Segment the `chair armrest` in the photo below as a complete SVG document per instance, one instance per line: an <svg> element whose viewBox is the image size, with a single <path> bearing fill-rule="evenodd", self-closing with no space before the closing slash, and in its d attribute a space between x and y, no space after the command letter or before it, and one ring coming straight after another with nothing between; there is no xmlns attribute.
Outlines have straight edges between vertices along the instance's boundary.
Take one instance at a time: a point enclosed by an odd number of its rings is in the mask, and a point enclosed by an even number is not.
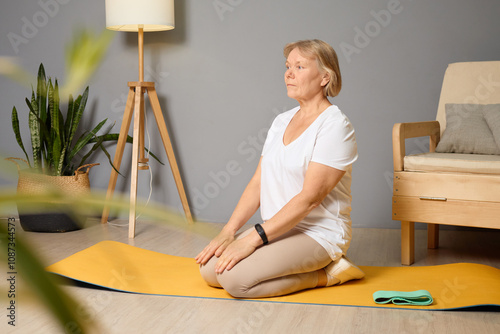
<svg viewBox="0 0 500 334"><path fill-rule="evenodd" d="M394 171L404 171L404 158L406 154L405 149L405 139L417 137L430 136L430 152L434 152L437 145L440 139L440 125L438 121L427 121L423 122L399 123L394 124L392 137L393 143L393 155Z"/></svg>

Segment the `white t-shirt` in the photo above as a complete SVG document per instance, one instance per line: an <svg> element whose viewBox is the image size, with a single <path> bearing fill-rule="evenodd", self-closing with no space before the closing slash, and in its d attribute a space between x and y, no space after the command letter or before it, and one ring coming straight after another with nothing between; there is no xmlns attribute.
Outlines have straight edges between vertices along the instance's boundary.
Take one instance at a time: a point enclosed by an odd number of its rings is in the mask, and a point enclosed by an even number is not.
<svg viewBox="0 0 500 334"><path fill-rule="evenodd" d="M300 107L296 107L277 116L274 121L269 131L263 148L261 168L261 215L264 222L271 218L296 195L302 190L306 171L311 160L346 172L334 189L327 196L319 206L314 209L295 227L321 244L329 254L334 261L347 251L351 238L351 196L350 192L352 164L358 157L354 130L348 118L341 112L337 106L332 105L320 114L317 118L297 139L285 146L283 142L283 135L289 123Z"/></svg>

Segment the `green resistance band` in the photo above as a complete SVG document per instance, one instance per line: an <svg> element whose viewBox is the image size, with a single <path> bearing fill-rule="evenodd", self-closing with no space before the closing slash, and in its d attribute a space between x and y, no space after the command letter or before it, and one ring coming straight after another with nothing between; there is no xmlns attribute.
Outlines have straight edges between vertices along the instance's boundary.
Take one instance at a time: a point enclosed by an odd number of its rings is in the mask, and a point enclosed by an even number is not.
<svg viewBox="0 0 500 334"><path fill-rule="evenodd" d="M417 305L424 306L429 305L433 303L433 299L430 293L426 290L420 290L407 292L401 291L377 291L373 294L373 298L376 304L385 304L392 303L396 305Z"/></svg>

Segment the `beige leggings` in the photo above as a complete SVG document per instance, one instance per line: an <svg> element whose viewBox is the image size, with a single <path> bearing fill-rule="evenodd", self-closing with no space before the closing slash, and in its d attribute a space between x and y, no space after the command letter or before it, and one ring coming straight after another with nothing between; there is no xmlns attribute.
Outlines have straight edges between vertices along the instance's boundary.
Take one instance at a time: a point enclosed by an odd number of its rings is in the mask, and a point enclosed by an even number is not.
<svg viewBox="0 0 500 334"><path fill-rule="evenodd" d="M325 267L332 261L325 249L312 238L299 231L293 229L264 246L259 247L248 257L240 261L229 271L225 271L221 274L215 274L215 264L218 258L214 256L204 265L200 266L201 275L208 284L214 287L221 287L234 297L243 298L252 298L269 297L283 295L302 290L316 287L318 283L318 270ZM251 232L252 228L237 236L238 239Z"/></svg>

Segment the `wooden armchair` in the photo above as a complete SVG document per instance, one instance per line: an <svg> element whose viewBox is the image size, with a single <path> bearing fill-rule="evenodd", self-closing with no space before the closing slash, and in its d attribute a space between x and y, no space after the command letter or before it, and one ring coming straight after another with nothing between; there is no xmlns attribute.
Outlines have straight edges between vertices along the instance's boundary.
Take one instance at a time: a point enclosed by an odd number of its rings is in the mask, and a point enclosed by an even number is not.
<svg viewBox="0 0 500 334"><path fill-rule="evenodd" d="M500 229L500 155L445 153L436 153L435 150L446 127L446 116L445 105L450 103L484 105L500 103L500 61L492 62L471 62L450 64L445 72L438 108L436 121L395 124L393 128L393 150L394 174L392 208L393 220L401 220L401 250L402 264L407 265L414 263L414 222L428 223L428 248L437 248L439 243L439 224ZM430 136L430 149L427 153L405 156L405 138Z"/></svg>

